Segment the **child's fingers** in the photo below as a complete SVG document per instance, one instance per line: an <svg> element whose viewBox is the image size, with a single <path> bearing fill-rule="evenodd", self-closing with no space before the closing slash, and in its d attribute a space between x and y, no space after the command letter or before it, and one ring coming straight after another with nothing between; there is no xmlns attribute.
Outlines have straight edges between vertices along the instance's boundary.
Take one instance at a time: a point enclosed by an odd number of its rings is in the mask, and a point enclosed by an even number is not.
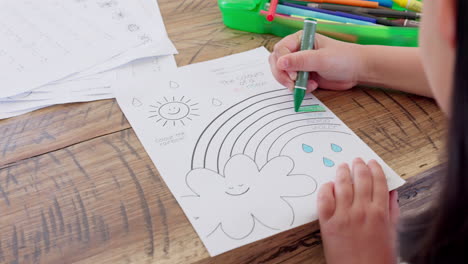
<svg viewBox="0 0 468 264"><path fill-rule="evenodd" d="M278 58L279 58L286 55L291 54L291 51L287 48L283 46L279 46L281 47L275 48L274 52L277 57Z"/></svg>
<svg viewBox="0 0 468 264"><path fill-rule="evenodd" d="M321 221L325 221L329 219L333 216L334 213L336 208L336 203L334 193L334 182L330 182L323 185L322 186L319 191L318 196L317 205L318 203L318 210L319 220Z"/></svg>
<svg viewBox="0 0 468 264"><path fill-rule="evenodd" d="M319 75L318 75L316 79L317 83L319 83L320 87L321 88L329 90L345 90L349 89L354 85L349 81L342 81L342 82L335 80L330 80L326 79Z"/></svg>
<svg viewBox="0 0 468 264"><path fill-rule="evenodd" d="M320 77L316 72L310 72L309 75L309 80L307 86L307 93L310 93L317 89L319 85L319 81L318 81Z"/></svg>
<svg viewBox="0 0 468 264"><path fill-rule="evenodd" d="M336 210L346 210L352 205L353 201L353 186L350 169L347 164L342 164L338 167L337 172L336 179L334 187L336 203Z"/></svg>
<svg viewBox="0 0 468 264"><path fill-rule="evenodd" d="M301 39L302 35L302 30L287 36L282 39L277 43L275 44L274 49L275 52L280 49L285 48L289 50L289 52L295 52L299 50L300 48Z"/></svg>
<svg viewBox="0 0 468 264"><path fill-rule="evenodd" d="M353 177L355 189L355 201L354 203L358 206L362 206L372 201L372 190L373 186L372 177L371 173L369 169L361 158L356 158L353 162Z"/></svg>
<svg viewBox="0 0 468 264"><path fill-rule="evenodd" d="M372 173L373 179L373 188L372 201L382 208L388 208L389 203L389 199L387 181L384 173L381 166L374 160L372 160L368 162L368 166L370 169Z"/></svg>
<svg viewBox="0 0 468 264"><path fill-rule="evenodd" d="M336 40L330 38L325 36L318 33L316 33L315 38L314 49L316 50L322 48L326 48L324 47L329 46L334 42L336 42ZM300 36L302 39L302 34Z"/></svg>
<svg viewBox="0 0 468 264"><path fill-rule="evenodd" d="M294 84L286 73L286 72L277 69L276 64L276 58L275 53L272 53L269 58L269 62L271 70L273 74L273 75L277 81L286 87L290 89L292 89L292 88Z"/></svg>
<svg viewBox="0 0 468 264"><path fill-rule="evenodd" d="M288 71L286 72L291 80L291 81L295 82L293 81L296 81L297 77L297 72L293 71Z"/></svg>
<svg viewBox="0 0 468 264"><path fill-rule="evenodd" d="M318 84L315 80L311 79L309 79L307 84L307 88L306 92L309 93L310 93L318 88Z"/></svg>
<svg viewBox="0 0 468 264"><path fill-rule="evenodd" d="M276 61L279 57L280 58L291 53L291 51L287 48L282 46L275 49L274 53L276 57ZM297 72L295 71L286 71L286 72L291 80L291 81L295 81L297 77Z"/></svg>
<svg viewBox="0 0 468 264"><path fill-rule="evenodd" d="M278 58L278 62L277 63L278 69L286 71L305 71L312 72L314 71L319 72L323 69L327 69L328 65L327 64L327 58L323 56L323 51L319 50L306 50L304 51L300 51L289 54L283 56Z"/></svg>
<svg viewBox="0 0 468 264"><path fill-rule="evenodd" d="M398 200L398 192L395 190L390 192L390 201L389 208L390 216L390 220L395 226L399 223L398 222L400 215L400 210Z"/></svg>

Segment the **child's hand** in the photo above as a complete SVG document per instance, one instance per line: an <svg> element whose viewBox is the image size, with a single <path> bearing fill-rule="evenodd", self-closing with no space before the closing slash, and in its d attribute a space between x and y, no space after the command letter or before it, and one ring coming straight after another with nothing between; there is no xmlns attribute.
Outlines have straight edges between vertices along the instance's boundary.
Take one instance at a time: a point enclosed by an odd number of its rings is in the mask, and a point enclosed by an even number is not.
<svg viewBox="0 0 468 264"><path fill-rule="evenodd" d="M359 80L359 75L364 73L364 60L361 54L361 49L359 45L342 42L317 34L315 40L315 50L299 51L300 47L302 30L286 37L276 44L272 53L269 59L271 69L276 80L288 88L293 89L297 75L297 71L306 71L311 72L307 88L308 92L314 91L317 87L334 90L343 90L351 88L357 84Z"/></svg>
<svg viewBox="0 0 468 264"><path fill-rule="evenodd" d="M366 165L362 159L354 159L352 172L347 164L340 165L337 171L336 182L323 185L318 194L318 212L326 259L328 264L360 264L375 263L384 264L397 262L396 253L396 228L399 212L396 192L391 192L389 197L386 179L381 167L377 162L372 160Z"/></svg>

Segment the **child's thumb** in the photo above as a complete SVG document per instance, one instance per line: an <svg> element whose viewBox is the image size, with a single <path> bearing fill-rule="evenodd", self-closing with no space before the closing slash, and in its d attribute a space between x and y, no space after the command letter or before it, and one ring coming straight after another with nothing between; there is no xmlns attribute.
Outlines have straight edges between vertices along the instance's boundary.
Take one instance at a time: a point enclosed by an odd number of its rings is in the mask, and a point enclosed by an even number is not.
<svg viewBox="0 0 468 264"><path fill-rule="evenodd" d="M310 72L315 71L320 71L320 68L324 67L324 60L323 53L319 50L307 50L305 51L301 51L285 55L279 58L277 62L277 66L280 70L289 71L306 71Z"/></svg>

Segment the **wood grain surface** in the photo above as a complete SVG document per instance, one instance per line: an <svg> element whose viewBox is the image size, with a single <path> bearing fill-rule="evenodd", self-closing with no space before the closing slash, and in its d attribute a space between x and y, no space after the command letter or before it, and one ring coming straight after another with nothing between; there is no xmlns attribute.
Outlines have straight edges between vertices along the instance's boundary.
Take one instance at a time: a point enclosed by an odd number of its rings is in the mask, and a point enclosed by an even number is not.
<svg viewBox="0 0 468 264"><path fill-rule="evenodd" d="M0 122L0 263L114 263L324 263L318 223L311 223L229 252L211 259L203 245L165 184L114 100L104 100L95 102L55 106ZM409 180L409 184L402 188L400 201L405 215L413 215L429 204L435 190L440 161L438 153L443 153L444 117L433 101L425 98L387 91L365 88L356 88L345 92L319 91L315 94L328 106L401 176ZM224 26L215 0L160 0L160 6L169 35L179 50L176 60L179 66L212 59L262 46L271 49L280 38L270 35L261 35L233 30Z"/></svg>

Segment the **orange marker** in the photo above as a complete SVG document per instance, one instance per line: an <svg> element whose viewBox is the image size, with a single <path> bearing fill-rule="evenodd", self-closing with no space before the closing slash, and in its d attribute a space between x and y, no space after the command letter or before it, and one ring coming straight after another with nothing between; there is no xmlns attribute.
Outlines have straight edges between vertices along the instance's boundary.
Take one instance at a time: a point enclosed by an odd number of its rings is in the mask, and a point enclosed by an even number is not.
<svg viewBox="0 0 468 264"><path fill-rule="evenodd" d="M355 6L371 8L378 8L380 3L371 1L351 0L304 0L308 2L321 3L340 4L342 5Z"/></svg>

